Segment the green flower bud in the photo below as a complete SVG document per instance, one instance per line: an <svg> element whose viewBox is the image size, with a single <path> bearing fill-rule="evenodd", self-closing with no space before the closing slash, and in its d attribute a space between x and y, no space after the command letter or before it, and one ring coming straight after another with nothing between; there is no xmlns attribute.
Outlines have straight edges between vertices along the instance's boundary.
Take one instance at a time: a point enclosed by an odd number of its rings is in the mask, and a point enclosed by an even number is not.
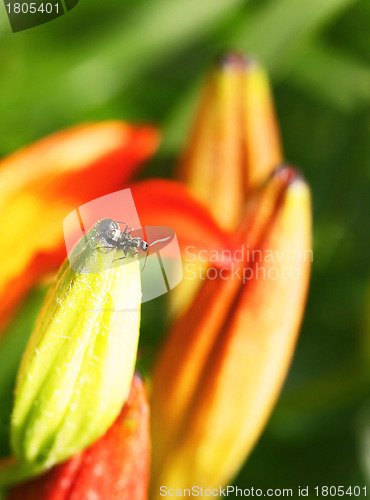
<svg viewBox="0 0 370 500"><path fill-rule="evenodd" d="M133 375L139 334L141 298L140 266L137 256L132 252L123 260L117 260L124 256L123 250L118 248L107 248L105 239L108 220L104 219L97 223L76 245L69 260L64 263L46 298L35 328L23 358L16 383L15 401L11 424L11 439L13 452L20 462L36 465L47 468L68 458L85 448L106 432L118 415L128 395Z"/></svg>

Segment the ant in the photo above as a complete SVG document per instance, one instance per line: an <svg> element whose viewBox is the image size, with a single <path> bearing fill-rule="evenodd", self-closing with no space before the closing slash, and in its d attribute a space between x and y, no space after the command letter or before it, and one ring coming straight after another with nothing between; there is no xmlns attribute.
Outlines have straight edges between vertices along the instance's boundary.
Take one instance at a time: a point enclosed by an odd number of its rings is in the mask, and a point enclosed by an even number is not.
<svg viewBox="0 0 370 500"><path fill-rule="evenodd" d="M141 250L146 253L146 255L143 270L147 260L149 244L139 237L131 237L131 234L134 228L129 228L127 223L123 222L117 222L111 219L107 218L100 220L97 224L97 235L100 242L103 243L103 247L99 248L120 249L124 251L125 256L114 260L121 260L127 257L128 252L130 251L136 254ZM123 232L120 229L119 223L127 225L126 226Z"/></svg>

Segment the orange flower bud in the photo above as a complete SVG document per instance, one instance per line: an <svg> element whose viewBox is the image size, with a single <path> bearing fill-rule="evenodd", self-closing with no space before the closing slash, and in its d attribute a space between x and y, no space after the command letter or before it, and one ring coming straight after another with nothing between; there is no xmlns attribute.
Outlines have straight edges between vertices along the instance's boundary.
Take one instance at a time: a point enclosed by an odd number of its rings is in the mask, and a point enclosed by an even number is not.
<svg viewBox="0 0 370 500"><path fill-rule="evenodd" d="M255 61L236 53L230 53L223 58L208 78L200 105L179 170L178 175L208 208L218 223L226 229L234 230L241 220L245 203L249 194L266 180L271 173L283 161L279 132L275 115L272 97L267 76L262 67ZM199 289L200 281L195 279L190 280L185 267L184 280L171 297L171 304L174 315L185 310ZM203 267L199 261L199 268Z"/></svg>
<svg viewBox="0 0 370 500"><path fill-rule="evenodd" d="M159 485L165 485L171 488L185 488L197 485L211 488L227 483L237 471L251 451L266 423L280 391L292 357L303 313L308 284L311 259L311 219L309 191L304 181L289 167L278 170L262 190L250 201L244 221L239 231L243 243L244 259L233 270L218 274L217 279L206 279L199 293L189 310L175 325L160 356L154 373L152 399L153 461L153 496L159 498Z"/></svg>
<svg viewBox="0 0 370 500"><path fill-rule="evenodd" d="M180 167L179 176L209 207L212 213L222 226L229 229L234 228L240 220L247 193L252 189L264 182L268 176L282 160L279 134L274 112L272 98L266 74L256 62L236 53L232 53L225 56L209 77L206 83L203 96Z"/></svg>

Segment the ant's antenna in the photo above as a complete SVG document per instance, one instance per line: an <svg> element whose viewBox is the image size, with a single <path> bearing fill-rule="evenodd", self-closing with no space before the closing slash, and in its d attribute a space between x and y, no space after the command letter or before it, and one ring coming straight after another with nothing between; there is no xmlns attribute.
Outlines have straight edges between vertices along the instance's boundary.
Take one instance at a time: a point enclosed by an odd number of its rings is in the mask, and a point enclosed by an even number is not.
<svg viewBox="0 0 370 500"><path fill-rule="evenodd" d="M168 237L156 240L154 242L150 243L149 247L150 246L151 246L157 243L162 242L169 241L167 240L171 239L171 236Z"/></svg>
<svg viewBox="0 0 370 500"><path fill-rule="evenodd" d="M171 237L171 236L168 237L156 240L150 244L148 245L151 246L158 243L167 241L172 238ZM146 265L147 260L148 256L148 252L147 250L143 267L142 268L141 272L143 271Z"/></svg>
<svg viewBox="0 0 370 500"><path fill-rule="evenodd" d="M141 272L144 270L146 263L148 255L148 252L146 252L146 255L143 267L142 266Z"/></svg>

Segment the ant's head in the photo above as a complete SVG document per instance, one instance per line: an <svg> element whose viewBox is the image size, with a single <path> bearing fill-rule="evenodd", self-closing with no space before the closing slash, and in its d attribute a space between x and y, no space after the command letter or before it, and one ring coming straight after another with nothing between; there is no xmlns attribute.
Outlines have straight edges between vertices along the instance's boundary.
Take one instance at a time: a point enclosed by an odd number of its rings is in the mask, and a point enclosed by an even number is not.
<svg viewBox="0 0 370 500"><path fill-rule="evenodd" d="M142 240L140 243L140 249L145 252L148 250L148 243L146 241Z"/></svg>

